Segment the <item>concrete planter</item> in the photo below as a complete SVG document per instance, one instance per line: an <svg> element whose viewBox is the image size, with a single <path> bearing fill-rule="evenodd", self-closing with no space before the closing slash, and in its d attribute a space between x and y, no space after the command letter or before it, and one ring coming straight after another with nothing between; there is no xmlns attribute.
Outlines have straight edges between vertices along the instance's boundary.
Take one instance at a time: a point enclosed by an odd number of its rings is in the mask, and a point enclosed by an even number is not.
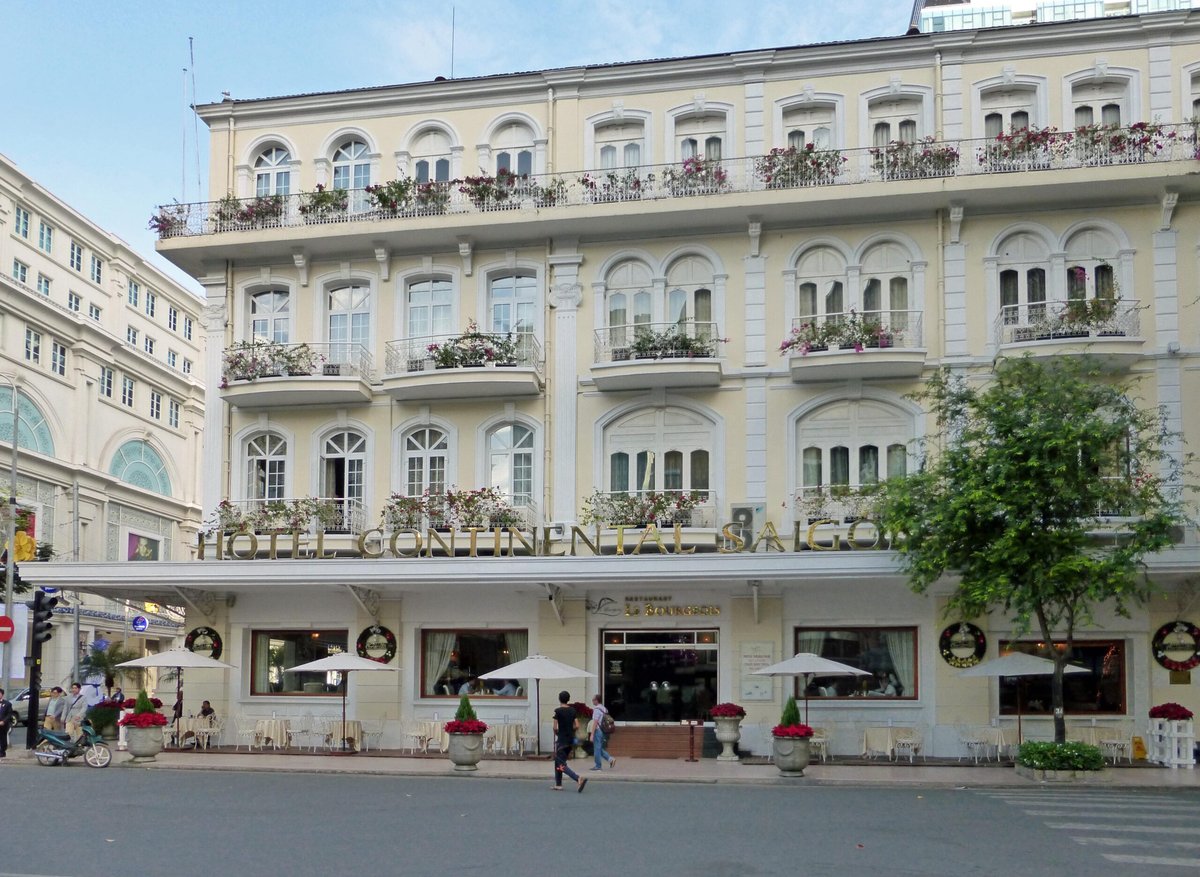
<svg viewBox="0 0 1200 877"><path fill-rule="evenodd" d="M728 761L735 762L740 760L733 747L740 739L740 728L741 718L733 717L718 717L714 719L716 739L723 745L722 753L716 757L718 761Z"/></svg>
<svg viewBox="0 0 1200 877"><path fill-rule="evenodd" d="M773 737L773 760L783 776L803 777L803 770L810 764L810 738L788 737Z"/></svg>
<svg viewBox="0 0 1200 877"><path fill-rule="evenodd" d="M453 734L449 734L448 757L454 765L454 771L475 771L483 753L483 734Z"/></svg>
<svg viewBox="0 0 1200 877"><path fill-rule="evenodd" d="M125 726L127 749L133 756L131 763L143 763L155 761L155 756L162 751L164 743L164 726L157 726L142 728L131 726Z"/></svg>
<svg viewBox="0 0 1200 877"><path fill-rule="evenodd" d="M1017 764L1014 769L1018 775L1036 782L1045 783L1085 783L1089 784L1111 782L1111 776L1107 770L1092 771L1080 770L1043 770Z"/></svg>

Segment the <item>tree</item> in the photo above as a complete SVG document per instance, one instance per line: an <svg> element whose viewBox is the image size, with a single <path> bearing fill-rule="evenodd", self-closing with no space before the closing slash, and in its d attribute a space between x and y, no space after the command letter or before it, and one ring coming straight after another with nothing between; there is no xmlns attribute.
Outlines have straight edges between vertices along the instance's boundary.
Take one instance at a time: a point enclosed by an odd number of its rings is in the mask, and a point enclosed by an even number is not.
<svg viewBox="0 0 1200 877"><path fill-rule="evenodd" d="M885 482L877 505L880 525L894 535L902 566L915 593L924 593L947 573L958 577L945 613L970 618L999 608L1011 616L1018 635L1035 630L1043 644L1041 653L1055 662L1052 686L1056 741L1065 741L1063 671L1071 656L1077 629L1092 624L1094 608L1105 603L1123 617L1148 598L1152 585L1144 573L1143 557L1172 545L1185 518L1181 481L1187 461L1166 452L1169 435L1161 412L1140 407L1131 395L1133 387L1112 379L1087 357L1067 357L1046 365L1029 358L1002 361L988 384L978 389L943 369L916 398L927 401L937 423L919 473ZM1061 651L1052 646L1056 639L1066 646Z"/></svg>
<svg viewBox="0 0 1200 877"><path fill-rule="evenodd" d="M118 664L141 657L138 653L124 644L109 644L100 649L94 642L89 645L89 653L80 660L80 670L84 680L96 676L103 676L106 693L110 695L118 677L131 677L140 685L144 672L142 668L119 667Z"/></svg>

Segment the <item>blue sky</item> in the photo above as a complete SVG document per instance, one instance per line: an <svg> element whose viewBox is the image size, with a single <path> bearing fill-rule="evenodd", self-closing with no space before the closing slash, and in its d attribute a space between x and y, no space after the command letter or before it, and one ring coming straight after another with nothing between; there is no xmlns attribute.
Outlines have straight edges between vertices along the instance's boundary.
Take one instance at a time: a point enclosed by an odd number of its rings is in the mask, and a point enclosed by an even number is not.
<svg viewBox="0 0 1200 877"><path fill-rule="evenodd" d="M0 78L0 151L49 190L148 257L153 253L154 235L145 226L157 203L206 199L207 180L197 181L196 132L198 127L201 174L207 163L207 129L194 121L188 109L193 71L197 104L219 101L224 90L241 99L427 80L450 73L451 5L403 0L268 3L255 0L136 2L129 0L0 0L0 28L5 34L4 76ZM911 0L775 0L727 5L640 0L636 1L458 0L455 4L454 75L458 77L903 34L912 8ZM195 66L188 64L188 37L193 37ZM153 256L153 262L183 280L165 261Z"/></svg>

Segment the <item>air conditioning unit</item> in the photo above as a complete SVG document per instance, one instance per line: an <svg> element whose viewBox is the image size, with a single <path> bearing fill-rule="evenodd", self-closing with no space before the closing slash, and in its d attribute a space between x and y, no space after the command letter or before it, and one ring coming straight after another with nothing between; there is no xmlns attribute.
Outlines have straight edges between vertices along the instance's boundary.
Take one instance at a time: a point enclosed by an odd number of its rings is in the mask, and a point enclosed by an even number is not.
<svg viewBox="0 0 1200 877"><path fill-rule="evenodd" d="M763 524L765 517L765 505L733 504L730 508L730 530L738 535L748 544L752 542L756 533Z"/></svg>

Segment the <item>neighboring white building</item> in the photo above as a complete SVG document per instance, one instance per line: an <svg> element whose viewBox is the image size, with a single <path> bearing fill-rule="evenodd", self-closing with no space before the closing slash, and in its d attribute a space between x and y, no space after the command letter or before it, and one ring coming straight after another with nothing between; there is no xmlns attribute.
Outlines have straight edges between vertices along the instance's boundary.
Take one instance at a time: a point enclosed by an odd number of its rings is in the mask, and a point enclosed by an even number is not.
<svg viewBox="0 0 1200 877"><path fill-rule="evenodd" d="M915 0L912 17L913 26L921 33L936 33L1018 25L1050 23L1188 10L1196 8L1196 0Z"/></svg>
<svg viewBox="0 0 1200 877"><path fill-rule="evenodd" d="M626 728L615 742L629 751L667 751L709 701L738 701L750 712L743 742L760 751L791 684L755 677L752 668L799 651L816 651L895 678L874 697L848 679L827 679L811 692L813 723L832 726L834 751L859 752L867 726L921 725L932 754L962 753L957 726L1012 720L1015 689L957 677L976 649L993 657L1014 635L1002 613L978 621L980 641L940 614L944 596L916 597L872 534L859 488L910 471L930 425L909 395L943 365L985 380L998 356L1104 354L1194 444L1200 344L1196 132L1200 91L1200 12L1176 12L751 51L211 104L198 109L211 131L211 202L163 208L159 250L207 289L205 382L220 388L205 412L204 505L215 528L196 555L137 576L131 564L56 567L63 585L186 604L192 644L219 645L236 672L198 675L194 691L226 713L334 713L339 679L284 673L302 660L352 648L390 659L399 674L353 674L351 713L388 724L384 741L398 745L400 721L445 719L470 678L532 652L546 653L596 674L568 686L578 698L598 690ZM1069 699L1070 718L1130 728L1161 700L1200 706L1197 684L1154 659L1154 633L1179 617L1179 589L1200 571L1196 532L1150 564L1165 592L1127 619L1102 611L1079 649L1095 672ZM523 691L479 694L475 706L487 721L548 719ZM1083 330L1061 331L1079 308L1094 318ZM1036 736L1049 726L1044 711L1024 723Z"/></svg>
<svg viewBox="0 0 1200 877"><path fill-rule="evenodd" d="M63 564L120 563L136 560L176 561L188 558L201 520L200 455L204 410L204 336L199 319L202 301L111 233L104 231L0 155L0 443L0 495L9 496L13 390L17 393L19 417L17 496L22 525L48 560L20 563L20 577L36 585L45 583L47 570ZM179 632L178 616L85 596L79 615L79 642L88 643L99 637L136 646L169 640ZM59 630L47 647L43 680L47 686L69 680L74 667L72 623L78 595L70 593L60 608ZM139 613L152 622L146 634L134 634L127 625ZM14 675L25 673L21 655L12 662Z"/></svg>

